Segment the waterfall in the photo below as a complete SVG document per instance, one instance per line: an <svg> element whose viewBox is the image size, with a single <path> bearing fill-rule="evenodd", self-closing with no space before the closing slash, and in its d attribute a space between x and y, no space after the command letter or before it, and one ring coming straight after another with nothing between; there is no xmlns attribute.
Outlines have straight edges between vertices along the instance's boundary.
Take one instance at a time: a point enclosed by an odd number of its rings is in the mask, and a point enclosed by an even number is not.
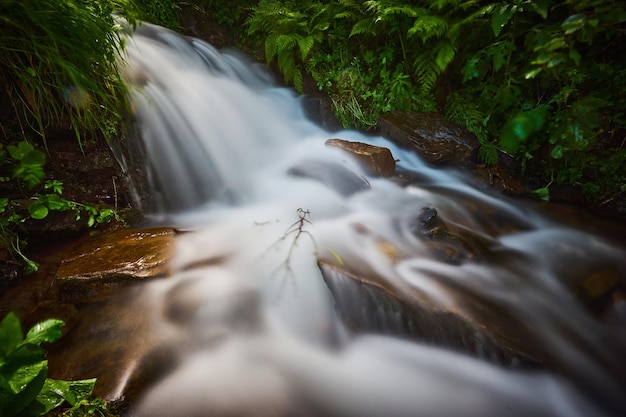
<svg viewBox="0 0 626 417"><path fill-rule="evenodd" d="M626 271L625 251L597 237L548 220L528 206L480 190L459 172L431 168L410 152L378 137L347 130L330 133L306 118L299 95L275 83L263 67L235 51L219 51L201 40L186 37L145 23L127 40L125 78L132 88L131 99L152 200L148 215L156 223L173 225L189 231L181 235L171 267L173 276L135 289L125 308L148 316L143 333L158 346L168 346L176 360L145 390L130 414L137 417L221 415L386 416L614 416L626 414L625 333L591 316L572 292L570 284L595 273L617 274L622 280ZM369 175L348 154L324 145L331 136L389 148L401 169L420 178L407 186ZM461 242L458 255L446 262L433 249L432 241L415 232L419 212L431 208L451 231L444 243ZM476 250L466 250L467 242L474 242Z"/></svg>

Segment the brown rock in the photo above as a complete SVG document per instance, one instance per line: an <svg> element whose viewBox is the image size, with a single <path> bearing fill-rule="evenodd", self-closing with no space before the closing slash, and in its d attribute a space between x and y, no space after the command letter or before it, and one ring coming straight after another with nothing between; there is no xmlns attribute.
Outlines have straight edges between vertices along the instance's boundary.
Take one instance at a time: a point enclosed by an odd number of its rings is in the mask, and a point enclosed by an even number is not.
<svg viewBox="0 0 626 417"><path fill-rule="evenodd" d="M326 141L326 145L333 146L344 150L352 154L365 170L372 174L387 177L391 177L395 175L395 161L389 149L359 142L352 142L340 139L333 138Z"/></svg>
<svg viewBox="0 0 626 417"><path fill-rule="evenodd" d="M479 148L479 143L475 135L446 119L438 113L418 113L397 111L381 116L378 121L383 136L400 146L409 149L414 149L426 162L439 164L452 163L462 166L471 163L476 150Z"/></svg>
<svg viewBox="0 0 626 417"><path fill-rule="evenodd" d="M75 248L64 255L60 263L56 277L56 282L64 299L76 299L96 295L101 289L140 279L150 278L167 275L167 264L171 256L175 233L171 228L155 228L153 229L124 229L85 239L78 244Z"/></svg>

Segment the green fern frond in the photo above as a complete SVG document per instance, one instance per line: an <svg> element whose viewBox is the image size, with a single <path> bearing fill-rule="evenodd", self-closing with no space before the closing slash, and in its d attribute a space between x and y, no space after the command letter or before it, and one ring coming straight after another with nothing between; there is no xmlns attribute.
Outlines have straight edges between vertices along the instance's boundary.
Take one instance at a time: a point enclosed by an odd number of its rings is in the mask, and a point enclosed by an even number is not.
<svg viewBox="0 0 626 417"><path fill-rule="evenodd" d="M278 35L276 34L271 34L269 35L268 35L265 41L265 55L266 61L268 64L273 60L277 53L277 41Z"/></svg>
<svg viewBox="0 0 626 417"><path fill-rule="evenodd" d="M428 12L425 9L408 5L402 5L400 6L396 6L388 7L383 9L380 14L381 18L385 19L397 15L401 15L409 17L419 17L424 15Z"/></svg>
<svg viewBox="0 0 626 417"><path fill-rule="evenodd" d="M493 143L487 142L481 142L478 152L477 156L479 161L487 165L494 165L498 162L499 158L498 151L497 147Z"/></svg>
<svg viewBox="0 0 626 417"><path fill-rule="evenodd" d="M294 48L298 45L298 42L301 37L298 34L293 33L289 34L281 34L276 37L276 48L279 55L285 52L292 53Z"/></svg>
<svg viewBox="0 0 626 417"><path fill-rule="evenodd" d="M292 80L294 87L297 92L302 93L303 91L303 75L301 70L297 68L296 67L292 75Z"/></svg>
<svg viewBox="0 0 626 417"><path fill-rule="evenodd" d="M300 55L302 60L304 61L311 51L312 50L315 43L315 38L310 35L299 39L297 43L300 51Z"/></svg>
<svg viewBox="0 0 626 417"><path fill-rule="evenodd" d="M439 69L432 56L430 53L425 53L418 57L414 63L415 68L414 73L416 77L416 81L423 91L428 92L432 90L438 79L439 73Z"/></svg>
<svg viewBox="0 0 626 417"><path fill-rule="evenodd" d="M437 38L441 38L447 31L449 27L449 23L443 16L427 15L428 16L423 16L416 19L412 27L408 30L407 34L410 36L418 36L423 43L434 37Z"/></svg>
<svg viewBox="0 0 626 417"><path fill-rule="evenodd" d="M355 35L375 34L374 25L373 19L363 19L358 22L353 26L349 35L351 37Z"/></svg>
<svg viewBox="0 0 626 417"><path fill-rule="evenodd" d="M453 44L448 40L440 41L435 49L437 53L435 60L436 65L438 69L439 73L443 73L456 56L457 46Z"/></svg>

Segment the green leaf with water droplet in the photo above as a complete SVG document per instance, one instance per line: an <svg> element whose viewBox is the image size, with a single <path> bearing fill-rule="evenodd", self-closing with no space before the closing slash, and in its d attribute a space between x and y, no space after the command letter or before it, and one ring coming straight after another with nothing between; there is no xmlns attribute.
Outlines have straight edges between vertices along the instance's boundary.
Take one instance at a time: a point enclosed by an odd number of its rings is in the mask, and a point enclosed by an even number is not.
<svg viewBox="0 0 626 417"><path fill-rule="evenodd" d="M61 329L65 324L62 320L56 319L48 319L34 325L28 332L25 339L25 343L30 343L38 345L42 343L50 343L56 341L61 337L62 333Z"/></svg>
<svg viewBox="0 0 626 417"><path fill-rule="evenodd" d="M493 13L491 24L493 32L496 37L500 34L502 30L507 23L512 17L516 10L516 6L512 5L503 5Z"/></svg>
<svg viewBox="0 0 626 417"><path fill-rule="evenodd" d="M49 211L47 206L43 203L39 201L37 201L28 206L28 210L30 215L33 219L41 220L47 217Z"/></svg>

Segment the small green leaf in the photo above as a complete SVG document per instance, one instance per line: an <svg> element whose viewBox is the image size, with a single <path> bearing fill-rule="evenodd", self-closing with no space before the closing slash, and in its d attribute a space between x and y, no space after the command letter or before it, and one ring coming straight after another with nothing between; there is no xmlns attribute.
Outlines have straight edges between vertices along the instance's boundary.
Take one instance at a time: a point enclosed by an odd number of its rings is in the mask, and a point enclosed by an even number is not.
<svg viewBox="0 0 626 417"><path fill-rule="evenodd" d="M28 210L30 215L33 219L37 219L39 220L43 219L47 217L49 211L47 206L43 203L39 201L37 201L28 206Z"/></svg>
<svg viewBox="0 0 626 417"><path fill-rule="evenodd" d="M574 63L577 67L580 65L581 56L575 49L571 49L569 52L569 57Z"/></svg>
<svg viewBox="0 0 626 417"><path fill-rule="evenodd" d="M549 9L551 2L551 0L531 0L530 3L531 7L540 15L545 19L547 18Z"/></svg>
<svg viewBox="0 0 626 417"><path fill-rule="evenodd" d="M0 356L5 356L15 349L23 340L23 335L20 322L17 316L11 311L0 323Z"/></svg>
<svg viewBox="0 0 626 417"><path fill-rule="evenodd" d="M47 196L47 205L50 210L54 210L61 211L67 210L69 207L68 201L61 197L57 194L51 194Z"/></svg>
<svg viewBox="0 0 626 417"><path fill-rule="evenodd" d="M536 77L537 75L543 71L543 68L539 67L528 72L524 75L525 79L532 79Z"/></svg>
<svg viewBox="0 0 626 417"><path fill-rule="evenodd" d="M4 213L9 202L9 199L4 197L2 198L0 198L0 213Z"/></svg>
<svg viewBox="0 0 626 417"><path fill-rule="evenodd" d="M551 154L552 158L557 159L558 159L562 158L563 154L563 148L561 145L557 145L552 151Z"/></svg>
<svg viewBox="0 0 626 417"><path fill-rule="evenodd" d="M497 10L493 13L491 24L494 35L498 37L504 27L512 17L516 10L516 6L510 5L503 5Z"/></svg>
<svg viewBox="0 0 626 417"><path fill-rule="evenodd" d="M11 145L7 146L9 153L13 159L20 161L29 153L35 149L31 144L21 141L23 142L19 142L17 146Z"/></svg>
<svg viewBox="0 0 626 417"><path fill-rule="evenodd" d="M49 319L42 322L35 324L28 332L25 339L25 342L39 345L42 343L50 343L60 338L62 334L61 328L66 324L62 320L56 319Z"/></svg>
<svg viewBox="0 0 626 417"><path fill-rule="evenodd" d="M544 201L549 201L550 199L550 194L549 189L546 185L546 187L540 188L533 190L531 194L536 198L541 200Z"/></svg>
<svg viewBox="0 0 626 417"><path fill-rule="evenodd" d="M27 165L41 166L45 165L46 160L45 159L45 154L38 150L33 149L22 157L21 163Z"/></svg>
<svg viewBox="0 0 626 417"><path fill-rule="evenodd" d="M585 24L587 17L585 14L580 13L580 14L571 15L562 23L562 27L566 34L571 34L581 29Z"/></svg>

